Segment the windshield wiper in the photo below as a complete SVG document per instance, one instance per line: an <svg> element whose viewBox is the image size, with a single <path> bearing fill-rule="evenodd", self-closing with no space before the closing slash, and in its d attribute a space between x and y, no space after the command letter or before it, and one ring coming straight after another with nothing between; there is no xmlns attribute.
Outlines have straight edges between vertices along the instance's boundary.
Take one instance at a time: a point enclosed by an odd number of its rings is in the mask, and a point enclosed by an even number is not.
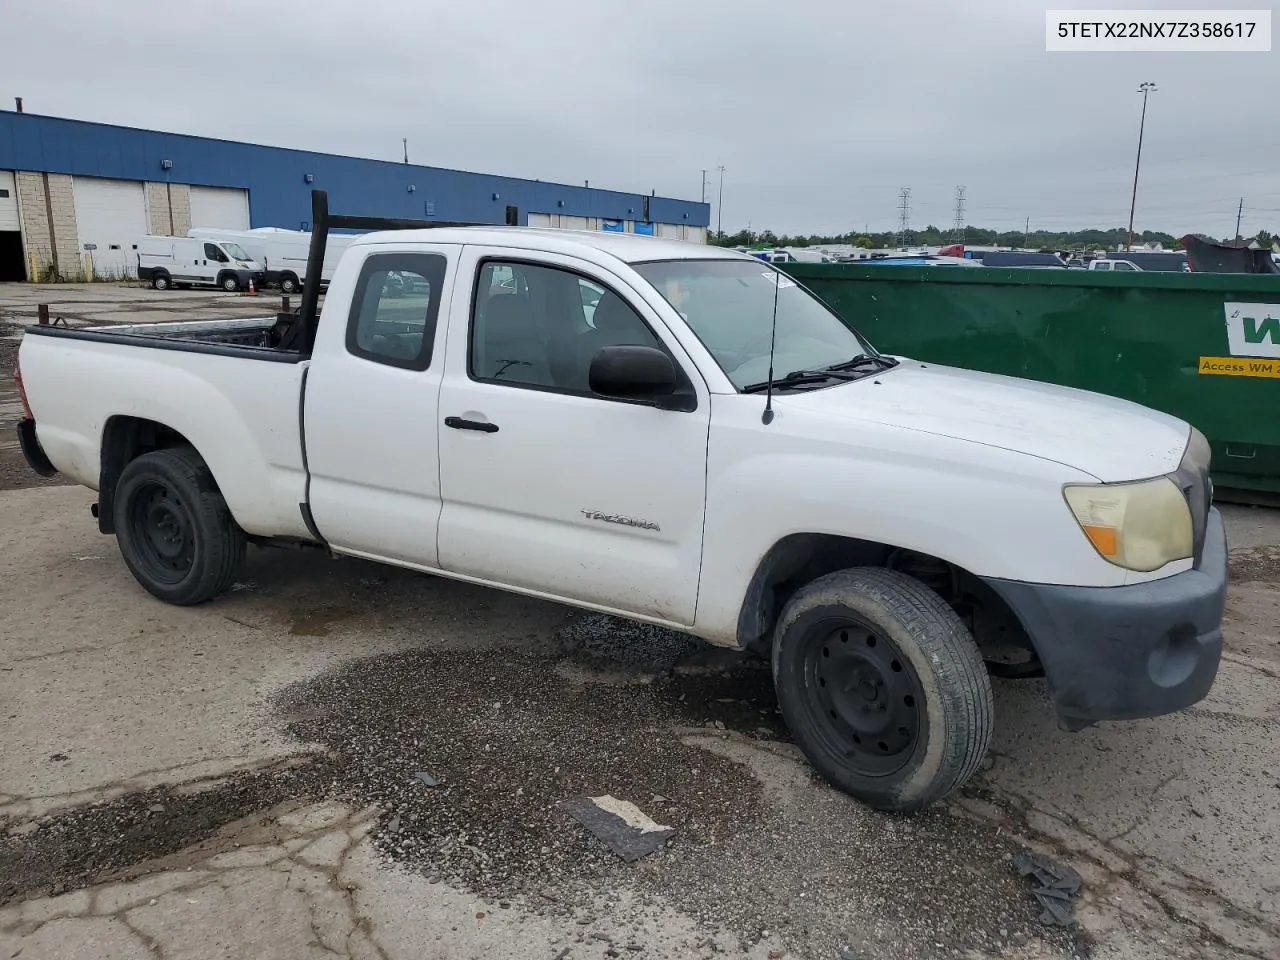
<svg viewBox="0 0 1280 960"><path fill-rule="evenodd" d="M861 366L869 364L875 364L887 369L897 365L899 361L889 357L864 354L857 355L849 360L823 368L828 371L843 371L854 370Z"/></svg>
<svg viewBox="0 0 1280 960"><path fill-rule="evenodd" d="M740 389L742 393L751 393L762 392L768 389L771 384L776 388L786 388L803 385L824 383L830 380L852 381L860 378L836 370L832 368L821 370L801 370L793 371L782 377L750 384Z"/></svg>

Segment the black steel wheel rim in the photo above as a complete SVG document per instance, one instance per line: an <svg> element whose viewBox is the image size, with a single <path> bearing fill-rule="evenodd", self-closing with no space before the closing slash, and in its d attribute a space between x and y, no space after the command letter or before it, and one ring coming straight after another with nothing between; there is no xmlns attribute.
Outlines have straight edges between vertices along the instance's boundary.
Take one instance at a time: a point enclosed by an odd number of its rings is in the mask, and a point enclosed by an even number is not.
<svg viewBox="0 0 1280 960"><path fill-rule="evenodd" d="M160 481L147 481L135 492L130 505L129 520L136 556L148 576L155 581L171 584L180 583L190 572L195 558L195 526L188 508L172 487Z"/></svg>
<svg viewBox="0 0 1280 960"><path fill-rule="evenodd" d="M805 633L803 666L810 716L827 748L861 776L890 777L908 764L921 742L925 720L925 702L920 680L909 660L883 631L853 614L818 621Z"/></svg>

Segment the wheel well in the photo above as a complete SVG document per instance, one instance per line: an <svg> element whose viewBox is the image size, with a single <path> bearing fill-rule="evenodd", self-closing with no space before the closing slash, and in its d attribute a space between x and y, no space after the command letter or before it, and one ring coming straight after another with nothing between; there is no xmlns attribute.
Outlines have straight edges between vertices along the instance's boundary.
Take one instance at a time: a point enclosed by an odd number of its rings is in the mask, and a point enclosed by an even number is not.
<svg viewBox="0 0 1280 960"><path fill-rule="evenodd" d="M113 520L115 488L125 467L140 455L156 450L191 444L181 433L156 421L128 416L114 416L109 418L104 428L100 460L98 519L100 532L112 535L115 531Z"/></svg>
<svg viewBox="0 0 1280 960"><path fill-rule="evenodd" d="M787 601L799 588L828 573L852 567L879 567L897 570L919 580L946 600L969 628L993 672L1005 675L1039 675L1039 662L1027 632L1010 607L989 585L965 569L936 557L878 542L823 534L794 534L780 540L763 556L748 587L738 622L738 642L743 648L770 642L774 625ZM1009 651L1020 651L1025 658L1004 670Z"/></svg>

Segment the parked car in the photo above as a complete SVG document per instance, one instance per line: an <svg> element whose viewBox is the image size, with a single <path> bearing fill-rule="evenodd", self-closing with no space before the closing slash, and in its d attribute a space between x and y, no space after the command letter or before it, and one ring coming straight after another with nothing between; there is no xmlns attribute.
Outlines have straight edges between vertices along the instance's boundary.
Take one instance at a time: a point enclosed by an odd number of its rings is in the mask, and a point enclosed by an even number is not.
<svg viewBox="0 0 1280 960"><path fill-rule="evenodd" d="M1070 269L1087 269L1087 265L1086 261L1080 258L1071 258L1066 261L1066 266Z"/></svg>
<svg viewBox="0 0 1280 960"><path fill-rule="evenodd" d="M225 238L196 239L165 236L143 236L137 244L138 278L150 283L154 289L165 290L175 286L215 286L230 292L247 288L250 282L262 283L263 269L243 248L233 241Z"/></svg>
<svg viewBox="0 0 1280 960"><path fill-rule="evenodd" d="M1136 271L1140 273L1143 269L1130 260L1118 259L1100 258L1090 261L1088 269L1092 271L1111 272Z"/></svg>
<svg viewBox="0 0 1280 960"><path fill-rule="evenodd" d="M781 711L803 752L830 782L879 809L914 810L955 792L981 765L995 721L988 671L1046 676L1054 708L1067 727L1163 714L1200 701L1218 670L1226 576L1224 525L1210 503L1208 443L1188 423L1131 403L1076 390L883 355L799 283L753 257L711 247L610 233L564 233L486 226L372 233L349 244L318 316L310 288L297 315L88 328L30 327L19 352L20 444L31 466L97 490L93 514L142 588L169 604L201 604L232 587L249 543L305 545L561 602L686 632L717 646L768 648ZM414 277L413 289L387 290L390 275Z"/></svg>

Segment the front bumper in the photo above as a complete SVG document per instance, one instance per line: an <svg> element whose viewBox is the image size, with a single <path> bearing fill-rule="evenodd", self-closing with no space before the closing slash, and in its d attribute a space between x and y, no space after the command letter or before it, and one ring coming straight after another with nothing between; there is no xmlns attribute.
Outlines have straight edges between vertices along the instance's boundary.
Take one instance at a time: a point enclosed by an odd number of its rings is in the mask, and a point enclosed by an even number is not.
<svg viewBox="0 0 1280 960"><path fill-rule="evenodd" d="M1208 693L1216 676L1222 645L1221 625L1227 585L1227 554L1225 532L1220 512L1212 508L1208 514L1202 551L1195 568L1157 581L1112 588L1072 587L990 579L986 581L1007 602L1027 632L1043 666L1056 709L1067 725L1077 729L1102 720L1121 720L1155 716L1179 710L1198 702Z"/></svg>
<svg viewBox="0 0 1280 960"><path fill-rule="evenodd" d="M40 444L36 432L35 421L28 418L20 421L17 426L19 444L26 461L33 471L44 477L50 477L57 473L57 469L48 458Z"/></svg>

